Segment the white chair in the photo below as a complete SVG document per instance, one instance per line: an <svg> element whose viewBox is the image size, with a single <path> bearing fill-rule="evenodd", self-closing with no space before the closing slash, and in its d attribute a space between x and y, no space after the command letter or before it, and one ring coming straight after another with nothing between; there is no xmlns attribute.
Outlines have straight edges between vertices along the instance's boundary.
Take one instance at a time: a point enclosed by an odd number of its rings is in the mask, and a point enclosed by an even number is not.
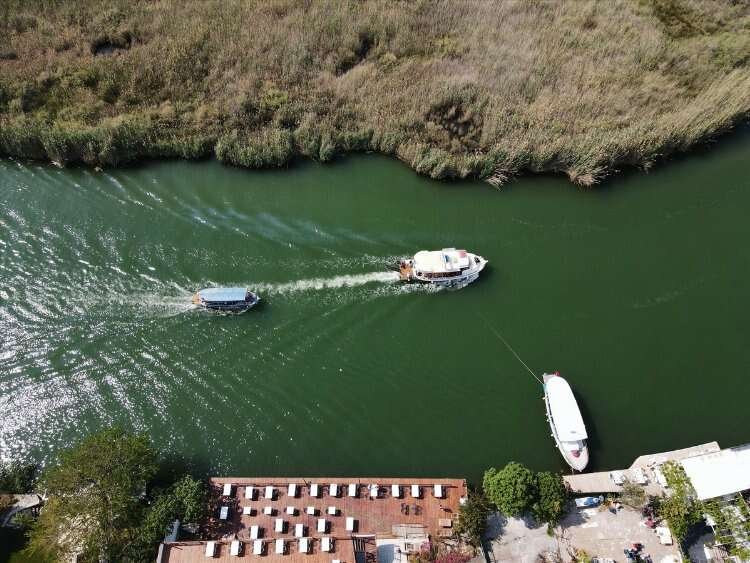
<svg viewBox="0 0 750 563"><path fill-rule="evenodd" d="M247 486L245 489L245 499L254 500L255 500L256 492L256 488L253 486Z"/></svg>
<svg viewBox="0 0 750 563"><path fill-rule="evenodd" d="M304 525L301 523L297 523L295 526L295 531L294 533L295 537L300 538L305 537L305 532Z"/></svg>
<svg viewBox="0 0 750 563"><path fill-rule="evenodd" d="M283 533L285 525L284 519L278 518L275 520L275 524L274 531L278 533Z"/></svg>
<svg viewBox="0 0 750 563"><path fill-rule="evenodd" d="M253 554L256 555L262 555L263 553L264 546L264 542L261 540L256 539L253 543Z"/></svg>
<svg viewBox="0 0 750 563"><path fill-rule="evenodd" d="M265 489L265 499L273 499L275 491L274 492L274 487L270 486L266 486Z"/></svg>
<svg viewBox="0 0 750 563"><path fill-rule="evenodd" d="M229 507L227 506L222 506L220 510L219 519L222 520L227 520L228 518L229 511Z"/></svg>
<svg viewBox="0 0 750 563"><path fill-rule="evenodd" d="M411 496L414 498L420 498L421 496L421 488L419 485L413 484L411 487Z"/></svg>
<svg viewBox="0 0 750 563"><path fill-rule="evenodd" d="M305 553L309 553L310 547L310 543L309 538L304 537L299 540L299 548L300 552Z"/></svg>
<svg viewBox="0 0 750 563"><path fill-rule="evenodd" d="M257 525L252 525L251 527L250 534L250 538L254 540L257 540L260 536L260 527Z"/></svg>
<svg viewBox="0 0 750 563"><path fill-rule="evenodd" d="M230 549L230 554L233 556L239 556L241 551L242 544L239 540L235 540L231 542Z"/></svg>
<svg viewBox="0 0 750 563"><path fill-rule="evenodd" d="M278 554L284 554L286 550L285 541L285 539L281 538L279 538L275 540L275 553Z"/></svg>
<svg viewBox="0 0 750 563"><path fill-rule="evenodd" d="M336 507L332 506L330 506L327 508L327 512L329 515L336 516L338 512Z"/></svg>
<svg viewBox="0 0 750 563"><path fill-rule="evenodd" d="M609 475L611 479L614 483L616 485L622 485L624 482L624 475L622 472L618 471L614 471L609 473Z"/></svg>
<svg viewBox="0 0 750 563"><path fill-rule="evenodd" d="M223 496L231 496L232 494L232 484L230 483L225 483L223 486Z"/></svg>
<svg viewBox="0 0 750 563"><path fill-rule="evenodd" d="M378 498L379 494L379 486L376 484L371 484L369 488L371 498Z"/></svg>
<svg viewBox="0 0 750 563"><path fill-rule="evenodd" d="M672 545L673 541L671 533L668 527L661 527L659 526L654 529L659 540L662 545Z"/></svg>
<svg viewBox="0 0 750 563"><path fill-rule="evenodd" d="M634 480L637 484L644 485L648 483L645 473L642 468L636 468L631 470L631 474Z"/></svg>
<svg viewBox="0 0 750 563"><path fill-rule="evenodd" d="M396 498L401 498L401 486L397 484L393 484L391 488L391 492L393 497Z"/></svg>
<svg viewBox="0 0 750 563"><path fill-rule="evenodd" d="M315 507L313 506L308 506L306 509L306 514L311 515L316 515L317 511Z"/></svg>
<svg viewBox="0 0 750 563"><path fill-rule="evenodd" d="M444 492L442 484L435 484L434 487L434 494L435 498L443 498L444 494Z"/></svg>
<svg viewBox="0 0 750 563"><path fill-rule="evenodd" d="M244 506L242 511L243 515L252 515L253 508L250 506Z"/></svg>
<svg viewBox="0 0 750 563"><path fill-rule="evenodd" d="M321 548L323 552L329 552L333 551L333 539L329 537L323 537L322 539Z"/></svg>
<svg viewBox="0 0 750 563"><path fill-rule="evenodd" d="M352 517L347 517L346 520L346 531L353 531L355 530L355 526L356 520Z"/></svg>
<svg viewBox="0 0 750 563"><path fill-rule="evenodd" d="M334 497L338 497L339 493L339 485L335 483L331 483L333 484L330 484L329 491L330 495Z"/></svg>
<svg viewBox="0 0 750 563"><path fill-rule="evenodd" d="M356 497L357 495L357 488L358 490L357 484L354 483L350 483L348 487L348 496L351 497Z"/></svg>
<svg viewBox="0 0 750 563"><path fill-rule="evenodd" d="M214 541L208 541L206 544L205 556L208 557L215 557L216 555L216 542Z"/></svg>
<svg viewBox="0 0 750 563"><path fill-rule="evenodd" d="M290 515L294 515L296 514L296 510L295 508L291 506L287 506L286 509L286 514Z"/></svg>
<svg viewBox="0 0 750 563"><path fill-rule="evenodd" d="M316 483L314 483L310 485L310 496L314 497L318 497L319 495L319 485Z"/></svg>
<svg viewBox="0 0 750 563"><path fill-rule="evenodd" d="M327 522L325 519L321 518L317 520L317 532L321 533L325 533L327 530Z"/></svg>
<svg viewBox="0 0 750 563"><path fill-rule="evenodd" d="M288 496L293 498L297 496L297 485L294 483L290 483L288 486Z"/></svg>
<svg viewBox="0 0 750 563"><path fill-rule="evenodd" d="M265 506L263 510L264 515L273 515L274 513L274 508L271 506Z"/></svg>

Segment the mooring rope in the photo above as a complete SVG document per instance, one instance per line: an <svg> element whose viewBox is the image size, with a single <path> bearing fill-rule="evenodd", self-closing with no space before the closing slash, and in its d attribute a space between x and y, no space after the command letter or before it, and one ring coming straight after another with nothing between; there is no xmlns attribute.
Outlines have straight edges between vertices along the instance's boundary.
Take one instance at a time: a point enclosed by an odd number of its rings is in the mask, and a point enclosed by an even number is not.
<svg viewBox="0 0 750 563"><path fill-rule="evenodd" d="M526 369L540 384L544 385L543 381L540 379L522 359L518 354L510 345L506 340L487 320L481 313L477 312L478 316L480 316L491 331L497 337L501 340L506 347Z"/></svg>

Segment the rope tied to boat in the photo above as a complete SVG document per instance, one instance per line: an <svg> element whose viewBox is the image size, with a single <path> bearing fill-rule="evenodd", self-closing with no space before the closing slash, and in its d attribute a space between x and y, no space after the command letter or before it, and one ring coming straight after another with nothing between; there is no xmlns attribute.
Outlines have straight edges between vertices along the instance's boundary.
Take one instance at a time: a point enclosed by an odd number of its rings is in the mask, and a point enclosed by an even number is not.
<svg viewBox="0 0 750 563"><path fill-rule="evenodd" d="M543 381L539 378L523 360L519 355L510 345L506 340L487 320L481 313L477 312L477 314L485 323L493 334L502 341L502 342L506 347L525 368L540 384L544 385Z"/></svg>

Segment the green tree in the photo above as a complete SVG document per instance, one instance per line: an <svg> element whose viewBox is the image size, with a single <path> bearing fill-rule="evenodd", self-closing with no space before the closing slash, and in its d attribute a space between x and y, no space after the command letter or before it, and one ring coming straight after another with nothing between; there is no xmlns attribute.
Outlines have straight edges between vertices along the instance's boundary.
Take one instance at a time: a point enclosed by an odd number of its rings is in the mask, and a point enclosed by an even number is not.
<svg viewBox="0 0 750 563"><path fill-rule="evenodd" d="M130 554L139 554L133 559L146 558L154 552L154 547L164 536L176 518L183 524L198 524L207 516L208 496L207 488L204 483L187 474L167 489L157 494L147 510L142 523L138 531L138 539Z"/></svg>
<svg viewBox="0 0 750 563"><path fill-rule="evenodd" d="M482 537L487 527L487 519L490 512L490 508L484 495L477 493L470 493L467 502L459 507L459 517L454 530L456 536L464 536L470 545L476 547L480 546Z"/></svg>
<svg viewBox="0 0 750 563"><path fill-rule="evenodd" d="M0 462L0 492L9 493L26 493L31 491L34 485L37 469L37 465L33 463L26 463L19 461L13 461L9 462Z"/></svg>
<svg viewBox="0 0 750 563"><path fill-rule="evenodd" d="M60 453L58 462L43 473L40 484L48 492L49 500L30 532L28 553L51 557L63 558L78 551L78 561L120 561L124 550L132 540L134 528L138 525L142 511L141 495L145 492L147 484L156 472L156 456L145 436L127 432L120 428L111 428L92 435L73 447Z"/></svg>
<svg viewBox="0 0 750 563"><path fill-rule="evenodd" d="M533 515L536 520L540 522L545 522L551 527L558 524L564 512L568 499L567 491L561 475L548 472L541 472L536 475L538 496L531 509Z"/></svg>
<svg viewBox="0 0 750 563"><path fill-rule="evenodd" d="M488 499L496 505L501 512L509 516L519 516L528 511L533 505L537 498L537 483L534 473L522 465L516 462L510 462L502 469L490 468L485 472L483 480L483 489Z"/></svg>

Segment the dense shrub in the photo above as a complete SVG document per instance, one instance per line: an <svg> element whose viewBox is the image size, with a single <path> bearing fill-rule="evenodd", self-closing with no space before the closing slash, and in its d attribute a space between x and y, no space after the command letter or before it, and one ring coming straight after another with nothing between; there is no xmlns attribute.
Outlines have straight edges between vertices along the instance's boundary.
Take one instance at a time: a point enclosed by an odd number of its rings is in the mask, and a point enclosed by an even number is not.
<svg viewBox="0 0 750 563"><path fill-rule="evenodd" d="M459 517L454 528L454 532L456 536L464 538L472 546L477 547L481 545L481 541L487 526L487 520L490 510L487 500L481 493L470 493L466 503L460 506L459 511Z"/></svg>
<svg viewBox="0 0 750 563"><path fill-rule="evenodd" d="M488 499L495 504L500 511L509 516L519 516L530 510L537 498L537 480L533 472L517 462L510 462L503 469L490 468L485 472L483 480L483 489Z"/></svg>
<svg viewBox="0 0 750 563"><path fill-rule="evenodd" d="M285 130L273 129L266 129L258 133L247 137L235 134L224 136L218 140L215 150L217 158L221 161L226 163L254 168L269 167L279 167L288 163L293 155L293 146L291 133Z"/></svg>
<svg viewBox="0 0 750 563"><path fill-rule="evenodd" d="M568 494L561 476L548 472L541 472L536 475L537 483L537 498L531 507L531 511L535 519L540 522L546 522L550 526L554 526L558 524L565 511L565 508L568 501Z"/></svg>

